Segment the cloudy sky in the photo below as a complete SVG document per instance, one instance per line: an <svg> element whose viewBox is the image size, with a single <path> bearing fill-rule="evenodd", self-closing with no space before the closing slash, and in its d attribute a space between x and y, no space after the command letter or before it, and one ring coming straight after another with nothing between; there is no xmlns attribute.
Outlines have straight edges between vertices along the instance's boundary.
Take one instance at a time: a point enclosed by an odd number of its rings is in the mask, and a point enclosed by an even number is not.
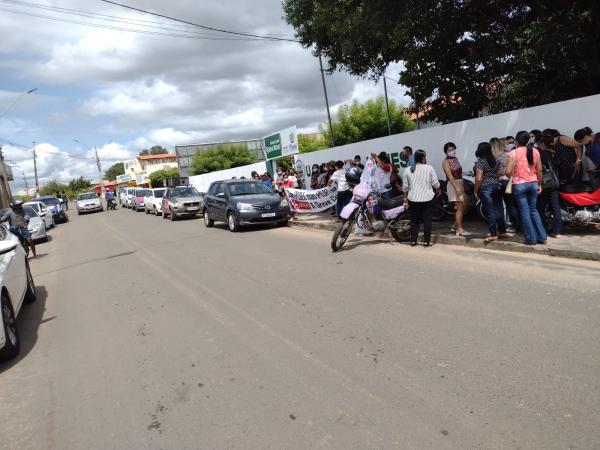
<svg viewBox="0 0 600 450"><path fill-rule="evenodd" d="M155 144L171 149L178 143L262 137L270 132L294 125L304 130L315 130L326 118L318 62L310 52L291 42L231 40L231 36L219 35L128 10L96 0L27 0L0 0L0 25L2 32L0 51L0 114L22 93L35 87L39 90L21 98L0 120L0 142L4 147L5 158L15 164L13 190L23 186L23 170L33 186L33 164L29 147L37 141L39 183L52 179L64 181L80 176L98 179L92 148L98 146L103 169ZM281 0L169 0L121 0L125 4L206 25L238 31L293 37L293 31L282 19ZM382 86L338 73L326 78L333 111L344 102L372 98L382 94ZM404 88L388 83L391 99L405 103ZM189 38L147 34L148 32L193 36ZM389 67L388 76L398 78L398 67ZM132 33L114 28L134 29L145 33ZM80 23L99 25L106 28L90 27Z"/></svg>

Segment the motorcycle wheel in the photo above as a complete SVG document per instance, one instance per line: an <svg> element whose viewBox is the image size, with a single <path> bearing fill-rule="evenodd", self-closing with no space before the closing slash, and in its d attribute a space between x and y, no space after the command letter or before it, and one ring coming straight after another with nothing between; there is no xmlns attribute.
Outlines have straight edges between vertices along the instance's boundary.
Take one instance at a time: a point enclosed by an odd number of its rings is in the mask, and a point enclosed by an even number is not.
<svg viewBox="0 0 600 450"><path fill-rule="evenodd" d="M434 204L432 214L432 221L437 222L441 222L446 216L447 212L442 203L437 201Z"/></svg>
<svg viewBox="0 0 600 450"><path fill-rule="evenodd" d="M401 243L410 241L411 236L410 221L402 221L396 225L398 226L390 227L389 230L391 235L396 241Z"/></svg>
<svg viewBox="0 0 600 450"><path fill-rule="evenodd" d="M353 218L348 220L343 220L337 227L334 233L331 243L331 247L333 252L337 252L343 247L351 233L354 223Z"/></svg>

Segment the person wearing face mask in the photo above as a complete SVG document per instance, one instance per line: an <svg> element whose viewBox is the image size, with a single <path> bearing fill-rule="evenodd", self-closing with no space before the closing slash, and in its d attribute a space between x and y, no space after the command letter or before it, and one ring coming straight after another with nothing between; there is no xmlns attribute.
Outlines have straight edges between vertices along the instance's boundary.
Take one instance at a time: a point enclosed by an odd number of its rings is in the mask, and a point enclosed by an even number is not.
<svg viewBox="0 0 600 450"><path fill-rule="evenodd" d="M446 175L447 181L446 187L448 199L453 205L456 211L454 224L451 229L458 235L467 236L471 234L463 229L463 220L466 201L462 176L462 167L456 155L456 145L450 141L444 145L444 153L447 155L442 164L442 169Z"/></svg>
<svg viewBox="0 0 600 450"><path fill-rule="evenodd" d="M505 146L505 152L509 152L513 150L515 147L515 138L512 136L508 136L504 138Z"/></svg>

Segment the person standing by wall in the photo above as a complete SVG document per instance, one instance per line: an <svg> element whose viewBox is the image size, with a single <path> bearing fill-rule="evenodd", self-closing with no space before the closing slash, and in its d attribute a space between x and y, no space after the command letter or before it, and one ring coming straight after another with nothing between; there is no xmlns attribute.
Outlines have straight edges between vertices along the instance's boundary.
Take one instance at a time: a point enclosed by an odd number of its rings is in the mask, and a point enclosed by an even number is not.
<svg viewBox="0 0 600 450"><path fill-rule="evenodd" d="M432 215L433 205L433 200L436 193L440 195L440 184L435 169L431 166L426 164L426 152L418 149L415 153L415 163L410 169L405 171L403 179L403 186L406 194L404 208L410 207L411 211L411 246L416 246L421 222L423 222L424 232L424 245L431 246Z"/></svg>
<svg viewBox="0 0 600 450"><path fill-rule="evenodd" d="M447 180L446 188L448 199L453 205L455 209L455 220L452 229L457 235L467 236L471 234L463 229L463 220L466 200L462 175L462 167L456 155L456 144L449 142L444 145L444 153L447 155L442 164L442 168L446 176Z"/></svg>
<svg viewBox="0 0 600 450"><path fill-rule="evenodd" d="M537 208L540 215L543 220L549 208L553 216L552 227L552 232L551 237L560 239L562 230L562 213L560 205L558 186L544 187L538 197ZM556 174L558 170L558 163L555 152L552 147L553 143L553 138L548 135L544 135L538 142L542 167L543 171L554 171Z"/></svg>
<svg viewBox="0 0 600 450"><path fill-rule="evenodd" d="M386 152L380 152L379 155L373 153L372 156L376 163L375 176L379 191L379 193L383 199L389 199L393 197L392 179L393 173L393 167Z"/></svg>
<svg viewBox="0 0 600 450"><path fill-rule="evenodd" d="M497 162L493 154L491 144L484 142L478 145L475 155L478 159L475 164L475 183L474 192L475 198L482 201L490 232L490 235L483 242L490 242L495 241L499 238L506 238L506 225L504 217L504 210L502 202L501 185L497 173Z"/></svg>
<svg viewBox="0 0 600 450"><path fill-rule="evenodd" d="M346 179L346 171L344 168L344 161L338 161L335 163L336 169L329 181L328 186L330 186L334 183L336 183L338 192L337 193L336 214L339 219L342 210L348 203L351 200L352 196L349 183Z"/></svg>
<svg viewBox="0 0 600 450"><path fill-rule="evenodd" d="M501 185L500 190L510 221L513 231L520 234L521 231L519 215L512 194L506 192L507 187L510 179L506 172L509 157L509 153L504 151L505 149L498 138L493 138L489 141L492 147L492 151L497 160L497 173L499 181Z"/></svg>
<svg viewBox="0 0 600 450"><path fill-rule="evenodd" d="M547 244L547 234L537 208L537 197L541 193L542 167L539 151L535 149L530 141L529 132L521 131L516 135L517 148L510 152L506 175L512 178L512 192L519 212L525 245Z"/></svg>

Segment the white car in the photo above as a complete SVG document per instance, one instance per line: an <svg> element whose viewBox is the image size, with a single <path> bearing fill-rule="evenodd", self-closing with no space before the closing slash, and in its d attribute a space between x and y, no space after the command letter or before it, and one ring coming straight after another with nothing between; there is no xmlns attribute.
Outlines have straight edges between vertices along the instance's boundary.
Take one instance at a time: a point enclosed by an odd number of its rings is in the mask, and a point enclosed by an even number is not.
<svg viewBox="0 0 600 450"><path fill-rule="evenodd" d="M88 212L96 212L103 211L103 206L101 198L97 194L93 192L89 192L87 193L79 194L76 199L76 206L78 215Z"/></svg>
<svg viewBox="0 0 600 450"><path fill-rule="evenodd" d="M53 217L52 210L48 208L43 202L33 201L31 202L27 202L22 206L28 206L35 210L40 216L44 221L46 228L47 229L55 227L55 223Z"/></svg>
<svg viewBox="0 0 600 450"><path fill-rule="evenodd" d="M28 224L28 230L31 234L33 241L42 241L46 242L48 239L45 222L40 216L32 207L28 206L24 206L23 209L24 213L23 215Z"/></svg>
<svg viewBox="0 0 600 450"><path fill-rule="evenodd" d="M125 202L124 206L127 208L132 208L132 206L135 200L136 192L138 188L132 187L130 188L126 188L125 191Z"/></svg>
<svg viewBox="0 0 600 450"><path fill-rule="evenodd" d="M0 341L0 360L9 359L17 356L20 349L20 340L16 320L23 304L32 302L36 300L36 294L34 282L30 270L26 254L17 237L8 231L4 226L0 226L0 312L1 316Z"/></svg>
<svg viewBox="0 0 600 450"><path fill-rule="evenodd" d="M126 205L126 200L127 188L121 188L118 194L118 202L121 207L125 207Z"/></svg>
<svg viewBox="0 0 600 450"><path fill-rule="evenodd" d="M157 216L162 214L162 199L165 192L167 188L157 188L153 189L148 189L146 195L144 199L145 209L146 214L152 213Z"/></svg>

